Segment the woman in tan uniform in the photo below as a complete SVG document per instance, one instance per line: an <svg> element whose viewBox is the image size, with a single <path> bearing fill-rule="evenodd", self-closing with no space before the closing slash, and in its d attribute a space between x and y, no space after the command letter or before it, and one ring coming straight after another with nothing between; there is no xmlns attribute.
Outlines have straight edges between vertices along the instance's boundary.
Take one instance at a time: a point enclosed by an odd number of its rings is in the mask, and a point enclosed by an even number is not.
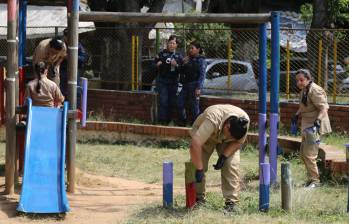
<svg viewBox="0 0 349 224"><path fill-rule="evenodd" d="M47 78L48 66L44 62L40 62L35 65L36 74L39 74L36 79L30 81L27 85L25 94L25 98L32 98L32 106L44 106L48 107L61 106L63 101L64 101L64 97L56 83L52 81Z"/></svg>
<svg viewBox="0 0 349 224"><path fill-rule="evenodd" d="M316 161L318 154L318 149L320 142L320 136L331 132L331 128L328 113L329 106L327 102L327 95L323 88L312 82L312 78L308 70L301 69L296 72L297 87L301 90L300 97L300 105L295 117L301 116L301 121L302 141L300 150L300 154L306 168L308 176L308 180L305 185L305 187L313 188L319 186L320 182L318 169Z"/></svg>
<svg viewBox="0 0 349 224"><path fill-rule="evenodd" d="M191 160L196 168L196 182L198 183L196 191L197 203L205 203L205 173L208 169L208 163L212 153L216 150L219 156L218 162L213 166L215 170L221 170L221 185L223 196L225 200L225 210L229 212L232 211L236 211L235 205L239 202L240 181L239 177L240 153L240 148L246 139L250 121L249 117L245 111L238 107L227 104L217 104L209 107L201 114L196 119L190 132L192 139L190 147L190 154Z"/></svg>

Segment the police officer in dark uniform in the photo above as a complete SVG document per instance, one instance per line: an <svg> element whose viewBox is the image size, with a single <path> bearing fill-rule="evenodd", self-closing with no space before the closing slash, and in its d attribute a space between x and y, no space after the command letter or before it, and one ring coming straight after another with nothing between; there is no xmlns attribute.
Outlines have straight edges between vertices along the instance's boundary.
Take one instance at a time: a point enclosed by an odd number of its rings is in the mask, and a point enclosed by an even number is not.
<svg viewBox="0 0 349 224"><path fill-rule="evenodd" d="M201 91L205 77L205 72L207 65L206 61L204 56L202 55L203 51L200 45L197 41L190 42L189 51L189 55L183 59L183 64L180 68L180 82L182 85L182 89L180 93L178 98L179 120L179 125L185 126L187 121L187 116L186 112L185 107L188 102L191 109L192 117L192 122L197 118L200 113L199 102Z"/></svg>
<svg viewBox="0 0 349 224"><path fill-rule="evenodd" d="M182 63L182 56L178 53L176 53L177 45L177 36L171 35L168 40L167 44L167 48L160 52L155 60L155 63L158 70L158 75L156 81L156 88L159 95L159 115L158 119L161 124L168 124L173 118L172 114L174 109L176 108L177 94L179 74L178 66Z"/></svg>

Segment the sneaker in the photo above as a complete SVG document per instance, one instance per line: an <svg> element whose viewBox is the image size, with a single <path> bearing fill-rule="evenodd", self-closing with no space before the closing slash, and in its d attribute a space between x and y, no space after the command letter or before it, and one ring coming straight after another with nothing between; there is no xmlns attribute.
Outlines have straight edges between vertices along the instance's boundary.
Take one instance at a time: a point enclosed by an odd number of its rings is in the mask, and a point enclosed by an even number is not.
<svg viewBox="0 0 349 224"><path fill-rule="evenodd" d="M315 188L320 186L320 183L317 181L309 181L303 186L306 188L310 189Z"/></svg>
<svg viewBox="0 0 349 224"><path fill-rule="evenodd" d="M225 214L230 213L237 213L239 211L238 208L234 202L225 202L224 211Z"/></svg>

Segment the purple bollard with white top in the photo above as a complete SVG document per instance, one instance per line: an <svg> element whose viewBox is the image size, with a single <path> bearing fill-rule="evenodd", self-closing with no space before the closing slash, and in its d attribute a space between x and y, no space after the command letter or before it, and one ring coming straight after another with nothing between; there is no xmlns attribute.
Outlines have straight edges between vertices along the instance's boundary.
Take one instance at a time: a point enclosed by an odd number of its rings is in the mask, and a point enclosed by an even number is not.
<svg viewBox="0 0 349 224"><path fill-rule="evenodd" d="M163 207L172 207L173 205L173 162L171 161L164 161L163 164Z"/></svg>

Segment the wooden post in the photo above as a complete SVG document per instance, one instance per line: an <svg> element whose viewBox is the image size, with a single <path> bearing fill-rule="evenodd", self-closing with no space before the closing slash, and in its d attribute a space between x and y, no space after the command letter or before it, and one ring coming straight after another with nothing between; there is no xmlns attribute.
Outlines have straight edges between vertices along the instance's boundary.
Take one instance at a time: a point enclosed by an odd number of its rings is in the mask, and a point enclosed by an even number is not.
<svg viewBox="0 0 349 224"><path fill-rule="evenodd" d="M282 205L282 209L286 211L291 211L292 207L292 180L291 175L290 164L287 162L281 164L281 195Z"/></svg>
<svg viewBox="0 0 349 224"><path fill-rule="evenodd" d="M68 25L69 29L68 38L68 92L69 110L76 113L76 107L77 83L78 61L78 32L79 10L79 0L72 0L70 5L67 7L72 11L68 12ZM67 143L67 155L68 159L67 166L68 191L71 193L75 193L75 163L76 141L76 132L77 126L75 116L74 116L68 120Z"/></svg>
<svg viewBox="0 0 349 224"><path fill-rule="evenodd" d="M16 96L16 75L18 72L18 68L17 64L18 60L17 53L17 41L16 37L17 27L17 0L8 0L8 16L7 39L7 44L8 48L7 53L7 66L6 89L6 150L5 173L5 194L14 194L14 186L15 164L16 140L16 134L15 130L16 126L15 110Z"/></svg>
<svg viewBox="0 0 349 224"><path fill-rule="evenodd" d="M195 206L196 202L196 188L195 183L196 185L195 173L196 169L192 162L186 162L185 165L185 180L186 198L186 207L188 208L192 208Z"/></svg>

